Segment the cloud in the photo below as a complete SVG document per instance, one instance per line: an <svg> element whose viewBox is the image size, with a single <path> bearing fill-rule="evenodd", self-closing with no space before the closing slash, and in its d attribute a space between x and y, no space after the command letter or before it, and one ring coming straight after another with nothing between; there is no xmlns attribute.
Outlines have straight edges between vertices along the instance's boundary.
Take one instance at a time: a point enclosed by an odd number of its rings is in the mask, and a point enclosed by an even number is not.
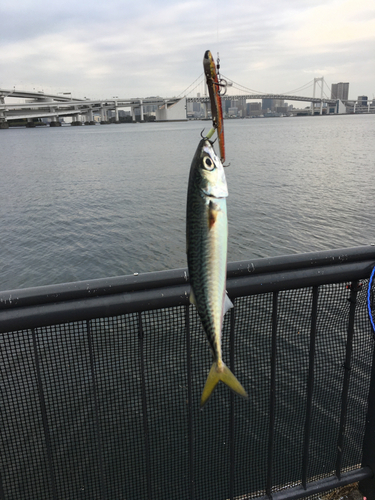
<svg viewBox="0 0 375 500"><path fill-rule="evenodd" d="M336 1L316 6L308 9L295 17L295 28L284 33L279 42L291 48L296 47L300 50L307 50L321 53L329 51L333 45L337 50L340 50L340 44L348 44L348 42L353 42L364 41L374 39L375 17L375 10L374 3L367 0L360 2L354 0Z"/></svg>
<svg viewBox="0 0 375 500"><path fill-rule="evenodd" d="M124 96L177 95L202 73L202 57L208 47L213 53L220 52L223 73L243 85L263 91L275 92L298 87L314 77L324 74L329 81L352 81L354 93L371 92L375 78L373 60L375 37L375 11L372 0L287 0L244 3L240 0L233 0L230 5L222 0L207 0L204 5L196 0L129 1L111 0L104 2L73 1L55 2L21 0L17 2L2 1L0 16L4 21L2 31L2 57L0 63L1 86L39 86L55 91L69 90L78 96L107 97L111 94Z"/></svg>

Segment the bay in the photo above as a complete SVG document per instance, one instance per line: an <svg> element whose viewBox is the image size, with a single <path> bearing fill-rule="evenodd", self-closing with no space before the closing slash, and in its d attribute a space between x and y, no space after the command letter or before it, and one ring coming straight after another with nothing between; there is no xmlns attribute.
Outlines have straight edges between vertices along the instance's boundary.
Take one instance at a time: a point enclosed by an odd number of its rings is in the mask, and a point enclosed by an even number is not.
<svg viewBox="0 0 375 500"><path fill-rule="evenodd" d="M211 127L209 122L188 122L131 124L51 128L0 130L0 249L0 289L6 290L143 272L185 267L185 211L187 184L190 166L202 129ZM375 182L374 155L375 115L225 120L227 159L229 238L229 261L354 246L373 243L375 231L373 193Z"/></svg>

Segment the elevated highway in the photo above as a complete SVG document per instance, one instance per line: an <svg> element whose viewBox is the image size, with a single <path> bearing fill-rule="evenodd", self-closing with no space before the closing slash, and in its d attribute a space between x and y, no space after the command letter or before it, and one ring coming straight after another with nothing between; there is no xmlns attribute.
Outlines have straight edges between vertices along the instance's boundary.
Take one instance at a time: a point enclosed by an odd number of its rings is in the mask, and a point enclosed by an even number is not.
<svg viewBox="0 0 375 500"><path fill-rule="evenodd" d="M135 121L135 109L140 108L141 119L143 122L145 105L156 105L158 110L157 119L165 120L178 118L167 111L179 102L179 119L186 119L186 103L199 102L207 105L210 101L208 96L197 97L169 98L158 97L138 98L124 98L114 97L110 99L98 100L75 98L69 93L49 94L38 91L17 90L13 89L0 89L0 128L8 128L8 120L25 119L31 122L36 118L49 118L58 125L59 117L72 117L73 122L80 124L82 120L87 123L94 123L94 114L99 115L102 123L108 122L108 111L115 111L115 121L119 121L119 108L130 108L133 121ZM320 105L320 112L324 103L335 107L335 112L339 112L336 100L320 97L307 97L278 94L242 94L238 95L224 95L222 100L252 100L271 99L307 102L311 103L312 114L316 105ZM23 103L12 103L13 99L24 99Z"/></svg>
<svg viewBox="0 0 375 500"><path fill-rule="evenodd" d="M118 112L120 108L130 108L132 113L133 120L135 120L135 115L134 110L139 107L141 111L141 120L143 120L143 105L155 105L161 108L167 108L175 104L182 99L178 98L164 98L160 97L138 98L114 98L102 100L95 100L74 98L69 94L46 94L41 92L17 91L19 90L0 89L0 123L6 124L8 120L21 119L26 119L30 121L36 118L42 118L49 117L56 121L61 116L71 116L75 122L82 116L86 122L92 122L94 113L101 115L101 121L106 122L109 110L114 111L116 122L119 119ZM13 103L9 102L10 98L25 99L25 103Z"/></svg>
<svg viewBox="0 0 375 500"><path fill-rule="evenodd" d="M316 104L320 104L321 102L333 105L338 101L332 99L313 97L307 97L295 96L280 94L249 94L245 95L241 94L239 95L226 95L222 96L222 100L253 100L270 99L281 100L296 101L307 102ZM187 98L187 102L201 102L205 103L210 101L208 95L203 97Z"/></svg>

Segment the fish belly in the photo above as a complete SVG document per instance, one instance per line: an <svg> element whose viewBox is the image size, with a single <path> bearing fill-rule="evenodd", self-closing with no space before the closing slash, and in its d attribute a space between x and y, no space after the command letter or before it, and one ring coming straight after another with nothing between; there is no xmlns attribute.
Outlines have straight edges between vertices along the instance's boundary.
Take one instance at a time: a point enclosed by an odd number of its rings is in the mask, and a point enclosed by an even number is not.
<svg viewBox="0 0 375 500"><path fill-rule="evenodd" d="M215 359L221 362L221 332L223 316L226 281L227 252L228 227L227 223L226 198L219 199L203 196L200 192L192 195L190 211L188 206L187 228L188 246L187 252L189 271L189 276L196 306Z"/></svg>

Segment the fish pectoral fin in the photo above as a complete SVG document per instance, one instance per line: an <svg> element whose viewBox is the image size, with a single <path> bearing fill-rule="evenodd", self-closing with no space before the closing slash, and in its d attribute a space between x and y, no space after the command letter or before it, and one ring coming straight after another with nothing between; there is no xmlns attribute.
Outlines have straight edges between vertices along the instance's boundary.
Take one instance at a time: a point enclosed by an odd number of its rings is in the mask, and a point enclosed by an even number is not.
<svg viewBox="0 0 375 500"><path fill-rule="evenodd" d="M225 315L228 310L234 307L233 304L227 294L225 296L224 305L224 309L223 316Z"/></svg>
<svg viewBox="0 0 375 500"><path fill-rule="evenodd" d="M200 407L202 408L211 396L215 388L219 381L221 381L229 387L232 391L241 396L245 398L249 398L244 388L226 365L223 365L219 370L217 362L214 362L211 368L208 376L206 382L201 398Z"/></svg>
<svg viewBox="0 0 375 500"><path fill-rule="evenodd" d="M209 230L213 227L217 219L220 209L220 208L217 204L210 200L209 204L208 205L208 224Z"/></svg>
<svg viewBox="0 0 375 500"><path fill-rule="evenodd" d="M197 305L194 293L192 289L193 288L190 288L190 292L189 299L190 303L196 306L197 306Z"/></svg>

